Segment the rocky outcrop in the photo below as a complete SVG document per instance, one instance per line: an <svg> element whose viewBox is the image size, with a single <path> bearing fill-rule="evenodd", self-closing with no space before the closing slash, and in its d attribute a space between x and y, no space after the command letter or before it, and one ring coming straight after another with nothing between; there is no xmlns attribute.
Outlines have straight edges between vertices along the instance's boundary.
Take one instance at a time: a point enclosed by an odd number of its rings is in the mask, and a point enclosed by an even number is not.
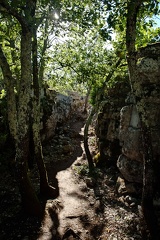
<svg viewBox="0 0 160 240"><path fill-rule="evenodd" d="M100 152L104 154L107 159L111 159L111 156L115 158L115 152L117 147L121 147L121 154L115 160L120 171L124 179L128 182L142 183L143 173L143 152L144 154L143 146L142 129L140 117L149 130L151 138L151 142L155 167L159 177L160 157L160 107L159 109L160 101L160 43L156 43L140 49L137 53L137 61L135 81L133 83L133 95L128 92L128 96L125 103L124 98L127 95L123 88L117 88L114 95L112 97L108 96L109 102L104 105L99 114L97 124L97 134L99 141L99 146ZM113 146L115 140L116 140L116 144ZM122 101L118 100L123 99Z"/></svg>
<svg viewBox="0 0 160 240"><path fill-rule="evenodd" d="M143 127L141 124L139 117L140 115L142 120L145 124L150 132L154 163L153 164L156 168L159 166L160 162L160 110L159 106L160 102L160 43L156 44L150 45L145 48L140 49L137 55L136 77L133 86L134 94L134 98L136 98L136 107L134 104L133 96L130 97L129 106L123 107L121 111L121 116L119 138L121 143L122 149L122 154L119 158L117 164L120 171L126 180L130 182L142 182L143 168L143 152L144 154L143 146L142 131Z"/></svg>
<svg viewBox="0 0 160 240"><path fill-rule="evenodd" d="M85 98L79 95L78 93L69 91L65 95L50 89L46 89L46 93L42 100L44 103L43 102L42 124L42 128L41 135L42 141L48 140L49 139L54 136L57 125L62 123L66 120L70 118L75 111L79 111L84 106ZM66 149L63 151L67 151Z"/></svg>
<svg viewBox="0 0 160 240"><path fill-rule="evenodd" d="M125 179L129 182L143 183L142 182L142 177L143 167L142 163L141 163L137 161L135 161L126 157L125 155L121 154L118 159L117 164L117 166Z"/></svg>
<svg viewBox="0 0 160 240"><path fill-rule="evenodd" d="M137 68L137 77L135 83L134 82L135 95L137 99L137 103L138 111L140 112L142 119L146 124L150 130L151 136L152 146L154 157L160 161L160 106L159 108L160 102L160 43L156 43L140 49L137 55L138 59Z"/></svg>
<svg viewBox="0 0 160 240"><path fill-rule="evenodd" d="M131 96L127 98L130 103L130 105L123 107L120 112L120 119L119 136L120 144L122 147L122 153L119 157L117 162L117 166L124 177L127 181L132 182L142 183L143 163L143 153L142 155L143 149L142 145L141 128L140 121L138 113L136 107L133 103L131 104L130 100L132 100L132 94Z"/></svg>
<svg viewBox="0 0 160 240"><path fill-rule="evenodd" d="M111 165L116 162L117 159L121 152L121 147L119 143L119 138L120 112L121 108L125 105L125 100L128 92L130 88L129 86L129 82L128 81L123 79L122 81L117 82L113 88L112 89L108 89L108 94L107 92L106 100L102 102L100 108L97 119L96 132L98 143L100 154L100 156L98 164L99 166L104 165L110 166Z"/></svg>
<svg viewBox="0 0 160 240"><path fill-rule="evenodd" d="M122 108L120 112L120 120L119 135L120 145L123 146L122 149L122 153L127 157L133 160L135 160L141 162L142 162L142 146L141 133L141 129L139 117L137 110L135 106L136 105L130 105Z"/></svg>

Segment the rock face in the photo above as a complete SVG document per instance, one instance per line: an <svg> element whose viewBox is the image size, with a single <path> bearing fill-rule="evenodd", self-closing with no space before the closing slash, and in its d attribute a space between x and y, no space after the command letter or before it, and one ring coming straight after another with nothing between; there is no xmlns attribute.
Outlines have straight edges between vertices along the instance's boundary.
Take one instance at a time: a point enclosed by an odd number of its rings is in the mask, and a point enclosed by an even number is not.
<svg viewBox="0 0 160 240"><path fill-rule="evenodd" d="M134 88L137 89L135 93L136 96L138 100L138 102L137 106L142 117L146 124L150 129L151 134L152 146L154 157L160 161L160 106L159 108L160 102L160 43L156 43L158 44L153 44L141 49L138 53L139 60L137 64L137 78L134 84Z"/></svg>
<svg viewBox="0 0 160 240"><path fill-rule="evenodd" d="M66 120L70 118L74 112L79 110L84 106L85 98L79 95L75 92L68 92L68 96L66 93L66 95L62 94L50 89L47 89L46 92L45 97L44 95L43 100L45 100L45 102L43 106L43 112L42 116L43 121L42 128L42 133L41 135L42 141L47 140L54 136L57 125L62 123ZM66 151L68 150L63 150Z"/></svg>
<svg viewBox="0 0 160 240"><path fill-rule="evenodd" d="M98 141L99 148L100 154L100 159L98 165L104 165L102 164L108 165L112 164L112 161L116 162L116 161L118 157L121 152L121 147L119 143L119 138L120 112L121 108L123 107L125 103L125 99L130 88L129 89L129 84L128 82L124 80L116 84L114 88L108 90L108 94L106 97L106 101L103 101L100 108L97 119L96 133Z"/></svg>
<svg viewBox="0 0 160 240"><path fill-rule="evenodd" d="M113 145L115 140L121 148L121 155L116 159L118 167L125 180L129 182L142 183L143 173L143 149L142 128L138 113L140 113L142 119L146 124L150 130L153 155L154 159L156 160L157 172L160 165L160 106L159 108L160 102L160 42L140 49L137 53L136 77L133 83L134 96L129 93L125 103L124 100L124 91L123 89L123 101L117 101L116 90L112 99L109 94L110 103L105 104L105 107L102 108L97 121L97 134L99 141L99 146L100 152L105 153L106 158L110 159L109 152L111 156L117 157L113 154L117 145ZM119 92L118 97L122 98L121 93L122 89L117 89ZM136 107L135 104L135 97L136 99Z"/></svg>
<svg viewBox="0 0 160 240"><path fill-rule="evenodd" d="M120 120L119 137L120 143L122 147L122 153L127 157L133 160L136 160L142 162L142 149L141 142L142 144L141 137L141 130L139 117L135 105L129 105L131 106L126 106L121 109L120 114Z"/></svg>
<svg viewBox="0 0 160 240"><path fill-rule="evenodd" d="M140 183L142 182L143 162L143 157L142 150L143 152L141 133L141 129L139 116L135 105L133 104L128 105L130 106L126 106L121 109L120 114L120 119L119 136L120 144L122 147L122 153L119 157L117 162L117 166L124 177L127 181ZM127 99L131 101L132 95L131 97Z"/></svg>
<svg viewBox="0 0 160 240"><path fill-rule="evenodd" d="M126 157L125 155L121 154L118 159L117 164L117 166L125 179L129 182L133 182L140 183L142 182L142 173L143 167L141 163L137 161L132 160Z"/></svg>

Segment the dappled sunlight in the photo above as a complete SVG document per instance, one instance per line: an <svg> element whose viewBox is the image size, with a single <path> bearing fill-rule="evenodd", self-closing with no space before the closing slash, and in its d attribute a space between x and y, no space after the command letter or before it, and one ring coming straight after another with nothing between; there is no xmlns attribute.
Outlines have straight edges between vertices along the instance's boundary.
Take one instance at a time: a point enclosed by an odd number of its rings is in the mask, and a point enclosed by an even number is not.
<svg viewBox="0 0 160 240"><path fill-rule="evenodd" d="M73 191L68 194L69 196L77 198L78 200L82 200L87 201L86 197L83 195L84 194L79 191L77 194L77 191Z"/></svg>
<svg viewBox="0 0 160 240"><path fill-rule="evenodd" d="M52 238L56 236L56 239L59 239L57 238L59 234L58 233L59 220L58 215L61 210L63 207L60 201L56 200L47 200L45 207L45 211L44 215L39 232L38 240L45 240L54 239Z"/></svg>

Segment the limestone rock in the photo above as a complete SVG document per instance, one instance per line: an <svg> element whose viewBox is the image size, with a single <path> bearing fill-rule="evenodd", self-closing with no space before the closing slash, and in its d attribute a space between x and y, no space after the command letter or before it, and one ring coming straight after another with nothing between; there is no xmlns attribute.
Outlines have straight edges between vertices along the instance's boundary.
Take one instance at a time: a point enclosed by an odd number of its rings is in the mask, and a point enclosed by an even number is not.
<svg viewBox="0 0 160 240"><path fill-rule="evenodd" d="M130 183L126 182L126 180L120 176L117 178L116 187L117 191L120 195L128 193L129 194L137 194L137 190L134 183Z"/></svg>
<svg viewBox="0 0 160 240"><path fill-rule="evenodd" d="M45 96L47 100L45 103L50 105L49 106L51 112L47 117L47 118L44 123L41 123L42 129L41 133L41 137L42 141L47 140L54 136L57 125L62 123L69 118L73 113L79 109L81 109L84 104L85 98L81 96L77 93L72 92L68 92L66 95L55 91L51 89L47 89L46 92L46 96ZM44 112L47 112L46 108L48 108L48 105L46 105L44 111L42 114L42 118L45 117ZM64 131L68 131L67 127Z"/></svg>
<svg viewBox="0 0 160 240"><path fill-rule="evenodd" d="M125 180L119 176L117 180L116 186L117 190L117 191L119 194L123 194L127 192L126 191Z"/></svg>
<svg viewBox="0 0 160 240"><path fill-rule="evenodd" d="M124 155L120 155L117 162L117 166L119 169L119 170L125 179L129 182L143 183L142 182L142 178L143 166L141 162L140 164L140 162L129 159Z"/></svg>
<svg viewBox="0 0 160 240"><path fill-rule="evenodd" d="M119 139L122 146L122 153L132 160L134 160L142 162L142 144L141 135L140 122L138 114L135 106L133 105L129 105L131 106L126 106L121 109L120 116L121 116L120 120Z"/></svg>

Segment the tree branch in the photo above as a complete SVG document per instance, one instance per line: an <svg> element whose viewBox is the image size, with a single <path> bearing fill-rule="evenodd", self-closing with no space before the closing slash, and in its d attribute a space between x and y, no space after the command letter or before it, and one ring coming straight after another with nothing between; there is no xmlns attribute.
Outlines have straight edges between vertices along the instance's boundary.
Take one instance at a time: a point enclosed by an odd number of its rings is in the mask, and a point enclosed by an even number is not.
<svg viewBox="0 0 160 240"><path fill-rule="evenodd" d="M23 15L19 13L16 9L11 7L5 0L0 0L0 12L3 14L11 15L17 19L22 26L26 26L26 21L25 21L23 16L21 16Z"/></svg>

